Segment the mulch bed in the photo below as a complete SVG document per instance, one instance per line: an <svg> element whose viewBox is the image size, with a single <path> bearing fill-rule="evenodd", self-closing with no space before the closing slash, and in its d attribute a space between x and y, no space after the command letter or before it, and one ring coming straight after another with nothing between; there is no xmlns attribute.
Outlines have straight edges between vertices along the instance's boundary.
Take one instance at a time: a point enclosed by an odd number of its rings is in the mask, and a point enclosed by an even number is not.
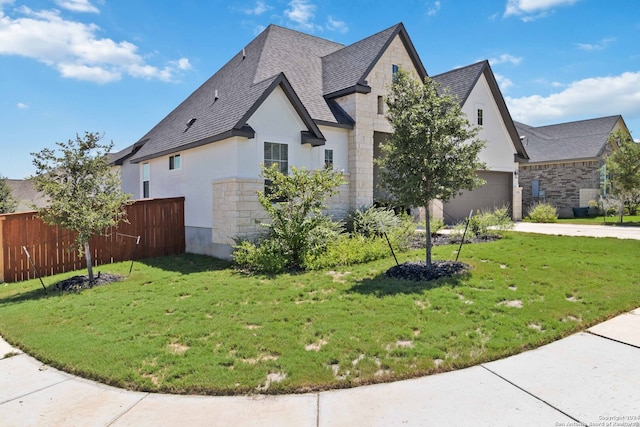
<svg viewBox="0 0 640 427"><path fill-rule="evenodd" d="M82 290L115 282L122 281L125 277L118 275L99 272L92 282L90 281L88 275L84 276L74 276L56 283L55 282L54 289L64 292L78 292Z"/></svg>
<svg viewBox="0 0 640 427"><path fill-rule="evenodd" d="M405 280L422 281L426 281L435 280L444 277L449 277L469 271L471 267L467 264L462 262L447 260L433 260L431 269L427 269L426 261L411 261L392 267L384 273L388 277ZM451 244L460 244L462 237L457 235L453 236L448 234L436 234L431 237L432 246L437 246ZM494 241L500 239L500 235L488 235L470 238L466 236L464 244L469 244ZM414 249L426 249L426 239L424 234L415 236L410 247Z"/></svg>
<svg viewBox="0 0 640 427"><path fill-rule="evenodd" d="M388 277L405 280L422 281L428 281L463 273L470 269L469 265L458 261L442 260L436 260L432 262L432 268L427 270L426 261L413 261L394 266L386 271L385 275Z"/></svg>

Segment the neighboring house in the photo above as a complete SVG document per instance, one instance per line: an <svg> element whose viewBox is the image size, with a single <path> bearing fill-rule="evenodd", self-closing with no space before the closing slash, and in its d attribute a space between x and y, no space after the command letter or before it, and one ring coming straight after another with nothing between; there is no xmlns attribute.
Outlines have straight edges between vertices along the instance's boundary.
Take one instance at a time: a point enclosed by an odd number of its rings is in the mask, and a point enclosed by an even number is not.
<svg viewBox="0 0 640 427"><path fill-rule="evenodd" d="M492 71L487 60L431 77L440 85L440 92L447 91L458 98L471 124L480 127L478 138L486 141L486 145L479 155L479 159L487 165L486 169L477 174L486 181L485 185L473 191L465 191L442 206L444 220L448 223L456 223L468 216L471 210L475 212L507 206L511 209L513 219L518 220L522 218L522 191L518 178L520 164L528 161L528 157Z"/></svg>
<svg viewBox="0 0 640 427"><path fill-rule="evenodd" d="M292 166L316 169L328 166L343 171L347 182L330 201L330 214L346 217L347 211L374 204L374 156L380 143L392 130L385 116L384 98L398 68L403 68L422 81L428 75L403 25L399 24L348 46L273 25L268 27L135 144L113 155L112 164L120 169L124 191L137 198L185 196L186 251L227 258L235 237L252 237L264 230L258 223L266 218L255 192L264 189L264 181L260 176L260 164L278 164L283 172ZM515 150L510 149L511 162L509 174L518 169L512 158ZM491 100L486 100L487 110L494 108Z"/></svg>
<svg viewBox="0 0 640 427"><path fill-rule="evenodd" d="M13 197L17 203L16 212L24 212L33 210L36 207L42 207L46 206L46 197L40 193L36 191L31 180L27 179L23 180L7 179L7 182L12 192Z"/></svg>
<svg viewBox="0 0 640 427"><path fill-rule="evenodd" d="M535 127L516 122L516 126L530 157L529 163L520 166L520 182L523 188L523 208L525 212L538 202L547 202L557 207L561 216L573 216L572 208L588 207L591 200L598 200L606 184L607 175L604 166L607 155L618 148L609 143L609 137L613 132L620 130L630 133L621 115L551 125Z"/></svg>

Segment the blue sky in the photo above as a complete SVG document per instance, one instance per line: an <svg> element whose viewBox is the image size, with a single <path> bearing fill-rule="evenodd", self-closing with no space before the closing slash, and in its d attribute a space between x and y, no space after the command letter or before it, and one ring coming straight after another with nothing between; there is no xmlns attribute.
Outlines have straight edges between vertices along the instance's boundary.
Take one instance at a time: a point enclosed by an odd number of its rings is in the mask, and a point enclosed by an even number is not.
<svg viewBox="0 0 640 427"><path fill-rule="evenodd" d="M405 0L401 1L351 0L243 0L239 1L201 0L164 1L152 0L0 0L0 133L0 175L18 180L34 173L31 153L89 130L101 133L119 149L134 143L268 25L273 23L348 45L399 22L403 22L430 76L489 58L513 118L533 126L621 114L635 139L640 139L640 0Z"/></svg>

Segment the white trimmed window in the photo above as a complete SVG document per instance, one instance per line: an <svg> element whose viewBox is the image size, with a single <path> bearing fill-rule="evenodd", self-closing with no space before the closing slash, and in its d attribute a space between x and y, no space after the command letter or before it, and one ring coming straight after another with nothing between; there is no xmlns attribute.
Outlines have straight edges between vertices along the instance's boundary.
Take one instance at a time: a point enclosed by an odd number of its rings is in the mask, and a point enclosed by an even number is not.
<svg viewBox="0 0 640 427"><path fill-rule="evenodd" d="M175 155L169 157L169 170L177 170L181 169L181 157L180 153Z"/></svg>
<svg viewBox="0 0 640 427"><path fill-rule="evenodd" d="M150 196L150 166L148 162L142 164L142 197L145 198L149 198Z"/></svg>
<svg viewBox="0 0 640 427"><path fill-rule="evenodd" d="M324 167L327 169L333 169L334 163L334 158L333 154L334 154L332 149L325 149L324 152Z"/></svg>

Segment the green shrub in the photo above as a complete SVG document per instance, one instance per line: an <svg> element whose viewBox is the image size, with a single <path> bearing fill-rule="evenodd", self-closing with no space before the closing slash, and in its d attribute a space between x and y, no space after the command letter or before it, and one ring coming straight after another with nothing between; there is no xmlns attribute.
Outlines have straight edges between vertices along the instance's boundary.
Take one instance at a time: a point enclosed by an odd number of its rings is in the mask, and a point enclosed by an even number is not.
<svg viewBox="0 0 640 427"><path fill-rule="evenodd" d="M366 237L382 236L383 230L387 232L396 227L400 224L400 218L396 215L392 209L384 207L371 207L366 209L359 209L352 213L350 220L353 232Z"/></svg>
<svg viewBox="0 0 640 427"><path fill-rule="evenodd" d="M445 227L444 220L441 218L436 218L430 217L429 226L430 224L430 231L432 235L434 235Z"/></svg>
<svg viewBox="0 0 640 427"><path fill-rule="evenodd" d="M558 217L557 210L555 207L547 203L538 203L529 210L528 214L527 219L533 222L542 223L550 223L557 222Z"/></svg>
<svg viewBox="0 0 640 427"><path fill-rule="evenodd" d="M282 249L275 239L267 239L262 240L257 246L255 243L245 240L239 242L233 248L234 250L232 256L234 262L239 268L257 272L270 273L276 273L284 271L287 267L288 260L284 255Z"/></svg>
<svg viewBox="0 0 640 427"><path fill-rule="evenodd" d="M350 235L346 234L342 234L334 241L329 244L325 252L316 256L309 256L305 263L305 268L309 270L315 270L340 266L347 266L376 260L391 256L391 251L384 237L367 237L357 234ZM394 250L399 249L394 245Z"/></svg>
<svg viewBox="0 0 640 427"><path fill-rule="evenodd" d="M508 206L503 206L492 211L482 211L471 217L466 237L469 238L483 237L500 235L502 231L510 230L515 226L511 218ZM466 225L466 221L457 225L454 229L455 234L462 235Z"/></svg>

